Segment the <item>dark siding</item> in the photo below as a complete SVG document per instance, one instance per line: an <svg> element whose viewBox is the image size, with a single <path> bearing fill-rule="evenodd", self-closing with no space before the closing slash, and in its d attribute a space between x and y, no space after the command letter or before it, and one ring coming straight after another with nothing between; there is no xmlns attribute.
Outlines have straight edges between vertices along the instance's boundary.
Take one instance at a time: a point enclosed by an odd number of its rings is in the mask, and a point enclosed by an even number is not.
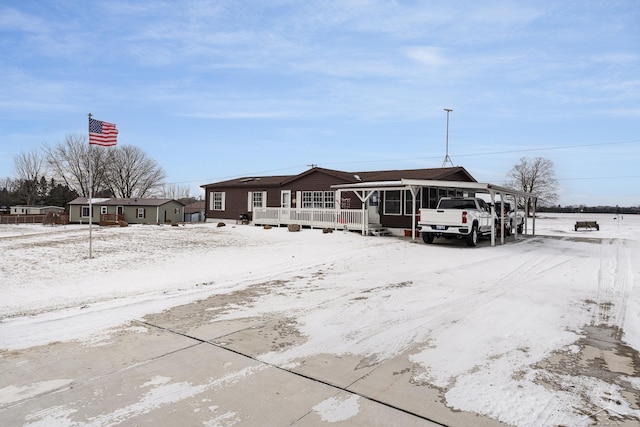
<svg viewBox="0 0 640 427"><path fill-rule="evenodd" d="M207 218L226 219L230 219L234 220L238 219L241 214L250 214L247 210L248 206L248 192L261 191L267 191L267 198L271 199L271 193L276 191L273 188L269 189L258 187L246 186L248 187L232 188L207 188L205 197L206 207L205 211ZM225 210L221 211L211 210L211 192L225 192Z"/></svg>
<svg viewBox="0 0 640 427"><path fill-rule="evenodd" d="M226 188L227 183L215 183L205 187L206 217L233 220L238 219L241 214L248 214L251 220L251 214L247 212L247 192L267 191L267 207L280 207L281 190L290 190L292 199L297 197L297 191L334 191L330 185L350 183L348 181L353 175L346 173L337 174L325 173L321 168L303 173L296 177L267 177L263 178L262 186L260 186L260 179L256 179L245 183L230 182ZM411 215L406 215L404 211L406 204L402 203L402 215L383 215L384 191L380 195L379 212L382 226L393 228L411 228ZM403 177L422 179L432 179L434 178L425 174L425 170L397 171L387 172L377 178L388 180L394 180ZM474 181L462 168L450 168L440 179L455 181ZM225 211L210 211L210 195L212 191L220 191L225 192ZM350 209L361 209L362 204L357 196L350 192L343 192L341 197L350 199ZM430 199L432 204L437 202L427 196L428 189L424 189L422 197L422 207L436 207L428 205ZM443 191L434 190L434 194L447 193L446 189L439 189ZM439 170L431 170L431 172L439 172ZM283 186L278 182L286 182Z"/></svg>
<svg viewBox="0 0 640 427"><path fill-rule="evenodd" d="M402 209L402 215L384 215L384 202L385 194L383 191L380 198L379 210L381 225L385 227L394 228L401 228L410 229L412 216L411 213L406 213L405 208L406 204L403 198ZM417 208L418 209L422 207L429 208L435 208L440 196L453 196L457 194L449 194L461 190L451 189L440 187L436 188L428 187L422 189L420 204ZM430 191L435 197L430 199L428 195ZM447 179L452 181L463 180L461 179Z"/></svg>
<svg viewBox="0 0 640 427"><path fill-rule="evenodd" d="M290 190L292 194L292 198L296 198L296 191L335 191L330 186L336 184L343 184L344 180L319 171L304 175L299 179L293 180L282 186L278 186L260 187L255 185L255 181L250 183L246 186L240 187L235 186L226 188L216 187L205 187L206 218L230 219L238 219L240 214L249 214L249 220L252 216L247 211L247 197L248 192L261 191L267 191L267 207L279 207L281 200L281 190ZM212 191L219 192L217 191L225 192L225 211L214 211L210 210L210 199ZM351 194L351 207L357 209L361 207L361 203L355 195ZM350 197L343 193L343 197Z"/></svg>

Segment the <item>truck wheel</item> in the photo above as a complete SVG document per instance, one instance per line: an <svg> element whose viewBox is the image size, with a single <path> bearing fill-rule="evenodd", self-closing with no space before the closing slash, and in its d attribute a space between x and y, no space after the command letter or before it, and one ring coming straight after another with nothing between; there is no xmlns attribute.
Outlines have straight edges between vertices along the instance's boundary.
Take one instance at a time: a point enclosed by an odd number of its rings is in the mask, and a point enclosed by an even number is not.
<svg viewBox="0 0 640 427"><path fill-rule="evenodd" d="M477 227L478 226L474 225L471 230L472 231L468 234L466 238L467 246L471 247L475 247L477 245L478 235Z"/></svg>
<svg viewBox="0 0 640 427"><path fill-rule="evenodd" d="M432 233L422 233L422 238L425 244L430 244L433 242L434 238L434 237Z"/></svg>

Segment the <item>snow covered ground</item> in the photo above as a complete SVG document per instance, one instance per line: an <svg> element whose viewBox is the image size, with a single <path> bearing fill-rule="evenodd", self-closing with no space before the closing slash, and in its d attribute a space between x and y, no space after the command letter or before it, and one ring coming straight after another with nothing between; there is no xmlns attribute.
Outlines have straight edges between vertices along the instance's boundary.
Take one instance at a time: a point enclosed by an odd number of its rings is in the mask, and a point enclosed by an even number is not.
<svg viewBox="0 0 640 427"><path fill-rule="evenodd" d="M280 366L295 366L302 359L323 353L360 355L375 363L405 354L422 369L412 380L441 390L448 408L479 413L512 425L589 425L589 415L601 411L639 421L640 290L633 286L640 276L640 216L543 214L536 220L536 236L492 248L486 240L474 249L461 242L438 240L432 245L397 237L364 237L356 233L335 232L329 234L307 229L295 234L284 228L265 229L249 226L199 224L176 227L152 225L93 229L93 259L89 259L88 226L0 225L0 349L15 350L64 340L92 341L127 321L218 294L228 294L265 283L272 285L245 304L230 305L216 320L235 319L278 314L294 320L299 334L305 338L299 344L263 354L259 359ZM588 354L599 333L614 337L615 348L604 348L599 355ZM597 220L601 230L573 230L576 220ZM606 367L607 375L589 371L597 363Z"/></svg>

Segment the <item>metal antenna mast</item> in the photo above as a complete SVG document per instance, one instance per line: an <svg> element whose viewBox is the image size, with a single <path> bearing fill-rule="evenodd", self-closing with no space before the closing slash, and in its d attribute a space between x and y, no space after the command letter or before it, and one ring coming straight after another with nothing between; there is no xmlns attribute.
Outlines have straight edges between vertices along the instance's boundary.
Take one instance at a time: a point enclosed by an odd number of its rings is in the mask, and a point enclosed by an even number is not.
<svg viewBox="0 0 640 427"><path fill-rule="evenodd" d="M449 121L449 113L454 110L447 108L443 109L446 113L446 119L447 117L446 124L446 154L442 165L443 169L445 167L447 163L450 163L453 168L454 165L449 155L448 151L448 147Z"/></svg>

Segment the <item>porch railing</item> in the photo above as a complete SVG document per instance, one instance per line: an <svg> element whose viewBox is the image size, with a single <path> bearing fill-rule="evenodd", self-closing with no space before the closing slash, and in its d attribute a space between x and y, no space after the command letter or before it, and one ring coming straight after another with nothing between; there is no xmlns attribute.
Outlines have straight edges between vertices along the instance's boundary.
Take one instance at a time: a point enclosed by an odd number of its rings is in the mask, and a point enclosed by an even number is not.
<svg viewBox="0 0 640 427"><path fill-rule="evenodd" d="M358 230L366 231L368 226L368 215L367 211L351 209L307 209L285 208L254 208L252 215L252 220L254 224L263 225L277 225L298 224L302 226L308 226L312 228L328 228Z"/></svg>
<svg viewBox="0 0 640 427"><path fill-rule="evenodd" d="M120 214L102 214L100 215L100 219L99 221L100 225L107 225L116 224L120 221L124 221L124 215Z"/></svg>

